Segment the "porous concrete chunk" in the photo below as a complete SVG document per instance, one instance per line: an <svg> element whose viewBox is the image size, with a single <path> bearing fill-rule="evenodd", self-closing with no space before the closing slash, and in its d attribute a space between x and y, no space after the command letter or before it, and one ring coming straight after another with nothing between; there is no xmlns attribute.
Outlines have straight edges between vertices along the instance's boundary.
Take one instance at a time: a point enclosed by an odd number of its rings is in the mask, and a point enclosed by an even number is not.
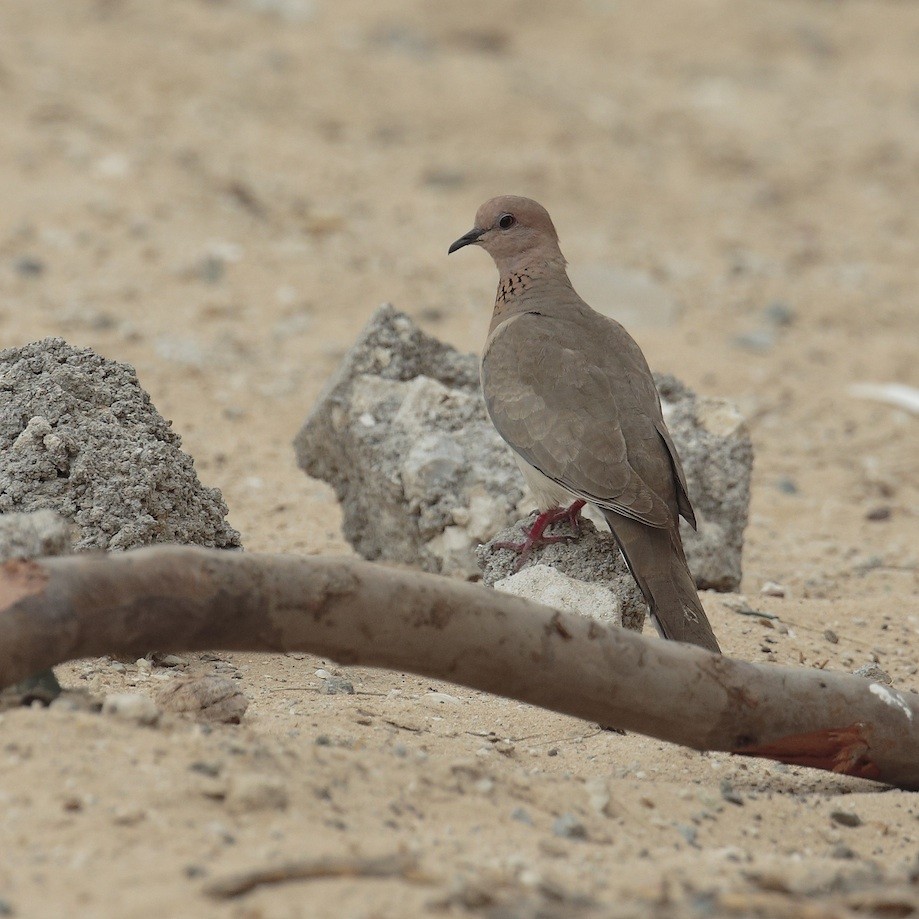
<svg viewBox="0 0 919 919"><path fill-rule="evenodd" d="M694 531L685 521L681 521L681 533L689 566L699 587L723 591L736 591L740 587L743 538L748 519L753 452L752 443L744 420L736 407L727 400L699 397L672 376L657 373L654 378L661 396L664 416L680 456L687 480L689 494L696 516L698 530Z"/></svg>
<svg viewBox="0 0 919 919"><path fill-rule="evenodd" d="M480 390L478 358L457 351L420 331L406 315L386 304L376 311L311 411L295 442L299 465L309 474L331 484L343 506L345 536L363 557L417 565L426 570L469 577L478 575L472 551L515 519L525 485L510 452L488 420ZM743 532L747 522L752 446L741 417L729 403L697 397L670 376L656 376L669 426L684 465L700 531L682 528L689 565L701 587L732 591L739 586Z"/></svg>
<svg viewBox="0 0 919 919"><path fill-rule="evenodd" d="M590 520L581 520L580 534L575 541L575 531L567 522L554 527L551 535L570 535L572 540L535 547L520 571L516 570L520 556L515 551L497 547L499 543L519 543L523 537L523 526L532 523L532 518L524 523L518 523L498 533L492 541L477 548L476 554L483 573L483 584L563 610L581 613L604 623L641 631L648 608L630 573L612 536L607 532L599 532Z"/></svg>
<svg viewBox="0 0 919 919"><path fill-rule="evenodd" d="M130 366L105 359L89 349L76 349L60 339L52 338L0 352L0 513L53 509L76 526L75 550L101 549L120 550L154 543L173 542L222 548L239 547L239 534L225 522L227 510L219 491L200 485L191 457L181 451L179 437L155 409Z"/></svg>
<svg viewBox="0 0 919 919"><path fill-rule="evenodd" d="M488 420L479 391L477 361L421 332L408 317L386 304L377 310L309 415L295 442L299 465L309 474L332 485L343 507L345 536L364 557L418 565L428 571L472 577L479 573L472 549L507 523L523 495L523 483L507 449Z"/></svg>
<svg viewBox="0 0 919 919"><path fill-rule="evenodd" d="M493 585L496 590L539 602L565 612L577 613L607 624L622 626L620 602L618 596L602 585L574 579L546 565L536 564L498 581Z"/></svg>

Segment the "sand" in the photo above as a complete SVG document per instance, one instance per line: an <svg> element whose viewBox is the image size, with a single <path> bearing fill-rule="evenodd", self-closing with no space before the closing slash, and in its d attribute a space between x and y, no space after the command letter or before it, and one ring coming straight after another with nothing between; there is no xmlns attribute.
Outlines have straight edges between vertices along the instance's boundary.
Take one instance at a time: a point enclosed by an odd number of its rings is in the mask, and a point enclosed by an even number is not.
<svg viewBox="0 0 919 919"><path fill-rule="evenodd" d="M173 422L205 483L221 488L249 551L346 552L331 491L296 469L290 442L323 384L375 305L390 300L444 340L473 352L483 341L496 278L486 255L468 249L447 259L446 246L470 227L476 207L493 193L531 194L551 210L575 278L637 278L654 293L625 318L655 369L672 372L701 393L732 398L748 418L757 454L742 586L749 604L782 622L737 614L737 596L703 596L725 650L744 659L852 670L875 659L901 689L917 687L919 417L848 393L853 382L919 384L915 238L919 235L919 9L895 2L584 2L570 3L281 0L32 0L0 4L0 342L5 348L53 334L134 365L158 409ZM912 892L889 888L916 862L917 808L911 795L844 777L684 750L445 684L394 673L342 668L308 656L188 655L189 670L237 675L252 704L241 725L206 728L173 717L147 729L108 716L21 709L0 715L0 914L28 917L391 917L426 915L696 915L841 916L886 902L905 916ZM218 901L206 887L236 871L317 857L401 854L419 859L410 877L301 879ZM94 692L153 692L172 672L102 659L59 667L61 682ZM348 678L355 695L321 695L317 668ZM784 597L760 594L767 581L782 585Z"/></svg>

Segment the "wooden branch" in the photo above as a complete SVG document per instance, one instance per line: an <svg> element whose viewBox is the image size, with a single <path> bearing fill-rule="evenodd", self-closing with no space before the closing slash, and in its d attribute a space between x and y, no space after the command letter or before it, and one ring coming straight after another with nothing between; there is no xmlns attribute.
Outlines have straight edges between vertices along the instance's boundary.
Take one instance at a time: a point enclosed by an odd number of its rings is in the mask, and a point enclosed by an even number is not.
<svg viewBox="0 0 919 919"><path fill-rule="evenodd" d="M183 547L154 547L111 556L84 555L0 565L0 688L40 670L71 659L111 654L224 649L262 652L307 651L347 664L386 667L459 683L590 720L703 750L729 751L869 778L912 789L919 789L919 697L851 675L812 669L757 665L711 654L695 647L644 637L471 584L345 558L265 556Z"/></svg>

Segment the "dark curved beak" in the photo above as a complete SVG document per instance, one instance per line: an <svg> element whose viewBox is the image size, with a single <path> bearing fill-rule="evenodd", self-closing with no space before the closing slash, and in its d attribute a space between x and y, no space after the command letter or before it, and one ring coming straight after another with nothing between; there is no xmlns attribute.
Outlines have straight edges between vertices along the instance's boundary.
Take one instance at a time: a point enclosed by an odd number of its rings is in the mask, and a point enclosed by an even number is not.
<svg viewBox="0 0 919 919"><path fill-rule="evenodd" d="M482 236L486 230L474 228L452 243L448 250L448 254L451 254L459 249L474 243Z"/></svg>

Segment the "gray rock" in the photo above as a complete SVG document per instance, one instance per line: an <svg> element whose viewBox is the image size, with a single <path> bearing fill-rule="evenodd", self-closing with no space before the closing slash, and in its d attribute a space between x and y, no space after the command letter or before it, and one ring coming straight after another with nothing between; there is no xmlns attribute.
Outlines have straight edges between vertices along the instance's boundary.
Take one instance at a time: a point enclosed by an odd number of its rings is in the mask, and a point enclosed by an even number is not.
<svg viewBox="0 0 919 919"><path fill-rule="evenodd" d="M294 444L299 464L308 474L332 484L343 507L345 536L363 557L417 565L429 571L473 577L478 573L472 551L517 517L517 507L523 497L523 481L513 457L488 420L479 388L477 357L461 353L420 331L406 315L385 304L376 311L311 411ZM665 414L683 461L700 530L682 529L687 556L700 587L731 591L739 587L743 533L747 521L752 445L738 410L725 401L697 397L670 376L657 376Z"/></svg>
<svg viewBox="0 0 919 919"><path fill-rule="evenodd" d="M489 539L512 518L523 495L523 481L504 444L487 419L479 390L477 361L421 332L408 317L385 304L374 315L315 405L294 443L299 464L308 474L332 484L343 507L345 536L362 556L419 565L425 570L471 577L478 574L472 546Z"/></svg>
<svg viewBox="0 0 919 919"><path fill-rule="evenodd" d="M156 704L164 711L182 714L204 722L239 723L248 707L248 701L235 680L214 674L180 676L166 684L156 695Z"/></svg>
<svg viewBox="0 0 919 919"><path fill-rule="evenodd" d="M729 592L737 591L740 585L743 536L748 520L753 452L752 442L744 420L737 408L727 400L698 396L670 375L654 374L661 397L664 415L682 461L697 522L697 530L693 531L685 521L681 521L681 533L689 566L700 588Z"/></svg>
<svg viewBox="0 0 919 919"><path fill-rule="evenodd" d="M495 543L521 541L523 528L517 524L501 532L489 543L479 547L476 552L485 585L566 611L577 612L605 623L641 631L648 609L611 535L607 532L599 532L589 520L582 520L580 536L576 542L561 542L535 548L523 568L517 573L518 555L513 551L496 547ZM555 526L554 534L574 534L572 528L566 524Z"/></svg>
<svg viewBox="0 0 919 919"><path fill-rule="evenodd" d="M72 534L70 525L63 517L51 510L41 510L30 513L14 513L0 514L0 562L12 559L26 559L67 554L71 551Z"/></svg>
<svg viewBox="0 0 919 919"><path fill-rule="evenodd" d="M552 831L555 835L563 838L578 839L586 839L588 834L585 826L581 820L572 813L568 812L559 816L552 824Z"/></svg>
<svg viewBox="0 0 919 919"><path fill-rule="evenodd" d="M102 713L108 715L143 726L154 726L159 722L160 713L156 705L149 697L132 693L115 693L105 697L102 704Z"/></svg>
<svg viewBox="0 0 919 919"><path fill-rule="evenodd" d="M180 439L156 411L130 366L108 360L87 349L77 349L55 338L0 352L0 513L53 509L76 526L75 550L99 549L120 550L160 542L177 542L224 548L239 547L239 534L225 522L227 509L218 490L201 486L191 458L180 450Z"/></svg>
<svg viewBox="0 0 919 919"><path fill-rule="evenodd" d="M853 671L853 674L871 680L872 682L881 683L887 685L892 685L893 681L892 677L876 663L870 662L860 667Z"/></svg>

